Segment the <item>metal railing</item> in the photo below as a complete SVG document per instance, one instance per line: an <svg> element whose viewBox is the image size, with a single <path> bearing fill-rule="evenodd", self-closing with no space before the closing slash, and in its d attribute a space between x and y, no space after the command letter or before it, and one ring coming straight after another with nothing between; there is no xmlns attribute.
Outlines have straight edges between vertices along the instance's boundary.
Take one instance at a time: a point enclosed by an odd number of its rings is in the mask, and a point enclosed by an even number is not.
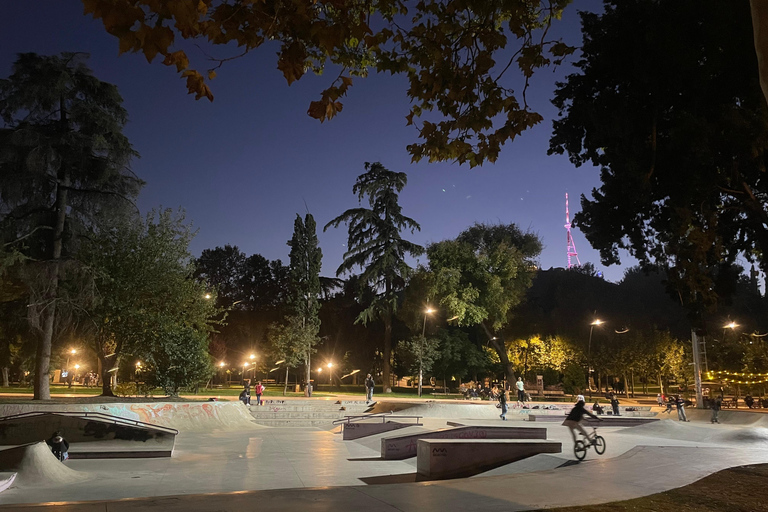
<svg viewBox="0 0 768 512"><path fill-rule="evenodd" d="M178 435L179 431L173 428L148 423L128 418L98 412L84 411L80 412L74 411L32 411L9 416L0 417L0 422L4 422L19 419L47 415L55 415L80 418L91 418L127 426L134 426L156 430L171 434Z"/></svg>
<svg viewBox="0 0 768 512"><path fill-rule="evenodd" d="M347 423L348 424L360 420L376 419L381 418L383 423L385 423L387 419L416 419L416 423L413 425L421 425L420 420L423 416L394 415L392 412L385 412L385 413L357 415L345 416L345 418L333 421L334 425Z"/></svg>

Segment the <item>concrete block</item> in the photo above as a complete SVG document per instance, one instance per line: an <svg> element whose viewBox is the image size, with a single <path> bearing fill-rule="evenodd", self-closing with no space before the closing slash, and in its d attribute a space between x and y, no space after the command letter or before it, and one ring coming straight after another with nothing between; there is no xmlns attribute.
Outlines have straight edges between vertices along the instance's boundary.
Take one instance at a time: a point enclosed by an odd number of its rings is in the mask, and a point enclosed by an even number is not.
<svg viewBox="0 0 768 512"><path fill-rule="evenodd" d="M464 440L442 439L420 439L417 443L417 480L437 480L467 477L529 457L543 453L561 453L562 443L553 441L539 440L483 439Z"/></svg>
<svg viewBox="0 0 768 512"><path fill-rule="evenodd" d="M403 436L383 438L381 442L381 458L389 460L400 460L417 456L417 440L422 439L538 439L544 440L548 437L546 428L511 427L479 426L461 426L457 428L426 432Z"/></svg>

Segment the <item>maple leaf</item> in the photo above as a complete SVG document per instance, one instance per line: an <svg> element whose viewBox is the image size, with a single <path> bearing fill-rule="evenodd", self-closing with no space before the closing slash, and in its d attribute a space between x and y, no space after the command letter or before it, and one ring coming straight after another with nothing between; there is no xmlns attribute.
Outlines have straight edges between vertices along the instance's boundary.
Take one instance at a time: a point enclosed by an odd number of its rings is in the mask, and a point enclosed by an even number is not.
<svg viewBox="0 0 768 512"><path fill-rule="evenodd" d="M291 44L285 45L284 43L279 53L278 68L283 74L289 85L303 76L305 72L307 54L305 46L298 42L292 42Z"/></svg>

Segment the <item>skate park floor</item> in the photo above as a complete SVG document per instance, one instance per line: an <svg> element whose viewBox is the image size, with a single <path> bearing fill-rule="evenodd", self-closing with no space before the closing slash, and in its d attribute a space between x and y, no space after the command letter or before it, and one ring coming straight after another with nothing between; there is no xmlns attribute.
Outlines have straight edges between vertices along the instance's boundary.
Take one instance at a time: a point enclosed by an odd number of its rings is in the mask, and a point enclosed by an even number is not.
<svg viewBox="0 0 768 512"><path fill-rule="evenodd" d="M664 415L661 421L637 427L599 428L608 443L605 455L597 456L591 449L584 462L575 463L569 431L559 424L533 423L484 418L424 417L422 427L411 427L354 441L343 441L339 431L314 428L268 428L256 426L232 431L180 432L172 459L67 460L67 469L81 472L84 479L63 484L41 481L31 487L13 487L0 494L0 510L68 510L132 511L162 508L164 512L199 510L239 510L257 508L262 511L315 510L417 511L428 510L521 510L602 503L644 496L683 486L722 469L746 464L768 463L768 430L764 422L737 412L721 413L724 424L710 425L708 411L689 411L690 423L679 422ZM539 455L470 478L429 482L415 482L416 458L399 461L381 460L379 450L381 437L404 435L419 428L433 430L447 427L446 419L468 425L547 427L548 439L563 442L563 453Z"/></svg>

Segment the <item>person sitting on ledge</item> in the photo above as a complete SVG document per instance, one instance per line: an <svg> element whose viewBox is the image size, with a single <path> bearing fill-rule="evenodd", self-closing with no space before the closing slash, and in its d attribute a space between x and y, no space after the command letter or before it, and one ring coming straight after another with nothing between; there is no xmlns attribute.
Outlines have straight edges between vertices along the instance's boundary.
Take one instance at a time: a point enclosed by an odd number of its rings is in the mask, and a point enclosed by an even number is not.
<svg viewBox="0 0 768 512"><path fill-rule="evenodd" d="M63 437L60 431L56 431L45 443L51 448L53 454L58 460L63 462L69 458L68 452L69 444Z"/></svg>
<svg viewBox="0 0 768 512"><path fill-rule="evenodd" d="M599 405L597 399L593 405L592 409L595 414L602 415L603 413L603 407Z"/></svg>

